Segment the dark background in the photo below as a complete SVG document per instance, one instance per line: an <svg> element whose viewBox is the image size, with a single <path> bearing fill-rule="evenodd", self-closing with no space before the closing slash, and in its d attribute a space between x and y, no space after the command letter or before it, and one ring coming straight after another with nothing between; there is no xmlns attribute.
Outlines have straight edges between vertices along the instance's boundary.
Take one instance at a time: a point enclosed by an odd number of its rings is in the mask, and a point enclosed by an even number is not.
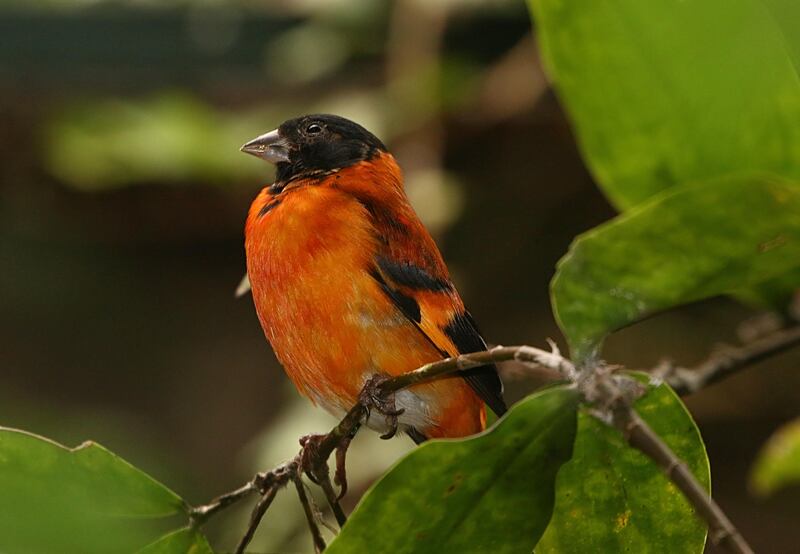
<svg viewBox="0 0 800 554"><path fill-rule="evenodd" d="M566 119L540 68L523 1L385 2L354 0L286 2L115 2L66 0L49 2L4 2L0 13L0 424L39 433L71 446L93 438L198 503L244 482L256 469L270 467L294 452L300 431L323 431L329 422L293 391L262 335L249 296L236 300L232 294L245 271L242 226L250 201L271 177L270 167L238 153L239 144L303 112L333 112L357 119L386 140L406 171L408 192L437 238L464 299L491 343L543 345L547 336L563 342L550 312L547 284L573 236L615 215L582 163ZM794 490L759 500L748 493L747 475L757 451L775 427L797 415L798 351L776 358L687 399L710 450L714 494L758 552L795 552L800 505ZM718 342L735 340L737 325L755 314L730 300L715 299L651 319L612 337L604 354L609 361L639 368L652 367L666 355L685 365L699 362ZM310 545L299 522L276 522L270 514L254 547L280 552L306 551ZM408 445L358 438L374 465L350 456L362 488ZM227 549L243 527L240 513L211 524L213 542ZM507 396L517 400L536 383L508 374Z"/></svg>

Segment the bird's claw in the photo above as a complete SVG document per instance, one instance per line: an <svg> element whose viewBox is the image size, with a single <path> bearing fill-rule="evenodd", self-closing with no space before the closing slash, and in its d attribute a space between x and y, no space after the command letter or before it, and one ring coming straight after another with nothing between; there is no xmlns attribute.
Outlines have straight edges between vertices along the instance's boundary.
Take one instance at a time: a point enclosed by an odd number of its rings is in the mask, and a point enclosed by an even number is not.
<svg viewBox="0 0 800 554"><path fill-rule="evenodd" d="M365 384L360 393L359 400L366 411L366 418L369 419L370 414L373 409L380 414L386 417L389 427L389 431L379 437L382 439L389 439L395 436L398 430L398 417L404 413L405 409L397 409L393 392L388 394L381 390L381 385L390 378L386 376L377 374L371 377Z"/></svg>
<svg viewBox="0 0 800 554"><path fill-rule="evenodd" d="M318 485L320 484L317 474L320 468L318 466L319 462L317 453L319 444L325 437L325 435L311 434L300 437L299 441L302 448L299 459L299 468L300 472L306 474L312 482Z"/></svg>
<svg viewBox="0 0 800 554"><path fill-rule="evenodd" d="M384 416L389 426L389 431L379 437L386 440L391 438L398 432L398 417L404 413L405 409L396 409L394 393L386 393L381 389L381 385L390 378L382 375L375 375L366 382L359 395L359 403L365 408L367 420L372 410ZM299 471L307 475L312 482L319 485L323 479L327 479L328 471L327 464L320 468L318 451L320 442L325 439L325 435L312 434L301 437L299 441L302 448L299 458ZM336 448L336 468L333 480L340 488L338 499L342 498L346 493L348 489L346 470L346 454L355 432L342 440Z"/></svg>
<svg viewBox="0 0 800 554"><path fill-rule="evenodd" d="M319 467L318 447L320 443L327 435L311 434L301 437L299 441L302 448L299 458L298 470L305 475L314 483L321 486L323 481L329 476L327 463ZM336 448L336 467L333 479L335 484L341 488L336 500L342 500L348 489L346 469L346 454L354 435L354 434L342 440Z"/></svg>
<svg viewBox="0 0 800 554"><path fill-rule="evenodd" d="M336 500L341 500L345 495L348 489L348 485L346 471L346 454L353 437L349 436L338 445L336 449L336 470L334 474L334 483L341 488Z"/></svg>

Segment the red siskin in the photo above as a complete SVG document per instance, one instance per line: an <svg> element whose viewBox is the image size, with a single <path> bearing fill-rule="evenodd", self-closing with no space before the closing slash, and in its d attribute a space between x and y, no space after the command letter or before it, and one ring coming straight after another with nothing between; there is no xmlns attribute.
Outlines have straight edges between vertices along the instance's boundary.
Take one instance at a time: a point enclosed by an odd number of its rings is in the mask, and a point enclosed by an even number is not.
<svg viewBox="0 0 800 554"><path fill-rule="evenodd" d="M292 120L242 146L243 151L277 164L276 183L264 188L252 204L246 224L247 268L257 313L265 333L282 365L300 392L338 417L355 404L363 387L375 376L397 376L436 360L487 348L449 276L438 248L407 200L399 167L382 142L363 127L334 115L309 115ZM462 437L485 429L485 403L500 416L506 410L496 366L488 365L430 383L418 385L395 393L395 404L399 411L398 428L417 442L436 437ZM392 417L373 412L367 424L378 431L392 432Z"/></svg>

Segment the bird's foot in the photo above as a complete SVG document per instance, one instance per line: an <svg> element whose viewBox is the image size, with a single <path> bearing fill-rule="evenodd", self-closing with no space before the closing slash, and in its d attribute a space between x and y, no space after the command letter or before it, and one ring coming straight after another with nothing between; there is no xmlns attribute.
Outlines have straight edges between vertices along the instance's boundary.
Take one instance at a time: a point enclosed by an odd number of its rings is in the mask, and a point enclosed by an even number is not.
<svg viewBox="0 0 800 554"><path fill-rule="evenodd" d="M366 382L359 395L359 400L361 404L367 411L366 417L368 420L372 410L386 417L389 428L388 432L380 436L383 439L390 439L397 433L398 427L398 416L402 415L405 410L396 408L395 397L393 392L387 393L381 389L381 385L390 378L384 375L375 374Z"/></svg>
<svg viewBox="0 0 800 554"><path fill-rule="evenodd" d="M325 467L320 467L321 465L318 452L320 443L327 435L311 434L300 437L299 442L302 448L299 458L299 465L298 469L301 474L306 474L313 483L320 485L320 471L327 471L327 463L323 462Z"/></svg>
<svg viewBox="0 0 800 554"><path fill-rule="evenodd" d="M328 479L329 473L327 461L320 461L318 452L320 444L328 435L311 434L301 437L299 441L302 448L299 458L298 472L308 476L311 481L318 485L322 485L323 480ZM336 500L342 500L348 489L346 469L346 454L355 433L342 440L336 448L336 467L333 479L335 484L341 488Z"/></svg>

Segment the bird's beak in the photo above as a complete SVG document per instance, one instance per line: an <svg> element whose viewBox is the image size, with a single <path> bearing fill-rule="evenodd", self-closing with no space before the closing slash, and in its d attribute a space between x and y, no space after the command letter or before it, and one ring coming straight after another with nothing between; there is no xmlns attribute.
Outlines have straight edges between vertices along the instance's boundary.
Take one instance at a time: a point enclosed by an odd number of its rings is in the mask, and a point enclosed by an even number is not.
<svg viewBox="0 0 800 554"><path fill-rule="evenodd" d="M289 161L289 146L288 141L279 135L277 128L248 142L241 147L241 151L263 159L275 164Z"/></svg>

